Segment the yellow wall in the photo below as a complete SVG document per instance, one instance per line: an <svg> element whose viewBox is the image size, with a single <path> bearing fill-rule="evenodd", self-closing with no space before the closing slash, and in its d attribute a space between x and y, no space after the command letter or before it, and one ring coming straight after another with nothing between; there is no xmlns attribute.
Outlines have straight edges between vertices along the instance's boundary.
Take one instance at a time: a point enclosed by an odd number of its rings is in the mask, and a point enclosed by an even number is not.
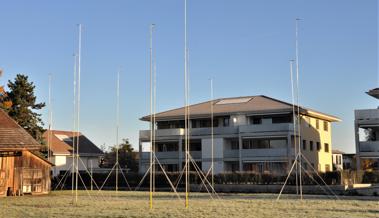
<svg viewBox="0 0 379 218"><path fill-rule="evenodd" d="M331 130L331 123L327 122L328 127L328 131L324 131L324 120L307 116L303 116L301 122L301 134L302 138L301 143L301 150L303 154L310 162L314 164L315 169L321 172L326 172L326 165L329 165L330 172L333 168L332 161L332 153ZM329 144L329 151L325 153L325 143ZM306 150L303 150L303 140L306 140ZM313 141L313 151L310 151L310 141ZM317 142L320 142L321 147L320 151L317 150ZM316 120L319 120L319 129L316 128ZM312 169L309 165L307 169Z"/></svg>

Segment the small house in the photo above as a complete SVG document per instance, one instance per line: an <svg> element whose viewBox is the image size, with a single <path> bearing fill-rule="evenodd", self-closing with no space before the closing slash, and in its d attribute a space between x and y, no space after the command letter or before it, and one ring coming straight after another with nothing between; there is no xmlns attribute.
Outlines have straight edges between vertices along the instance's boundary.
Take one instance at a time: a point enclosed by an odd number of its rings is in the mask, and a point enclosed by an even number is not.
<svg viewBox="0 0 379 218"><path fill-rule="evenodd" d="M2 110L0 108L0 196L32 194L45 194L49 193L51 184L51 178L50 173L52 164L41 156L39 154L39 150L41 149L41 145L29 134Z"/></svg>

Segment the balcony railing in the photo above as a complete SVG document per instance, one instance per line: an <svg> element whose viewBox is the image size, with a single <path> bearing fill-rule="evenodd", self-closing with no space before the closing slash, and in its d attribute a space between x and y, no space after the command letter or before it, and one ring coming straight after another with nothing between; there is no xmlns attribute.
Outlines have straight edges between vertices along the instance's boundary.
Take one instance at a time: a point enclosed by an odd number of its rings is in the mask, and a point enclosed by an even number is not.
<svg viewBox="0 0 379 218"><path fill-rule="evenodd" d="M224 150L224 158L239 158L239 150Z"/></svg>
<svg viewBox="0 0 379 218"><path fill-rule="evenodd" d="M231 135L241 133L248 133L271 132L293 132L293 124L289 123L282 123L280 124L269 124L249 125L226 127L214 127L214 135ZM179 136L184 136L184 132L185 132L183 128L177 128L175 129L160 129L156 130L156 138L162 137ZM211 135L211 128L190 128L190 135L192 136ZM150 137L150 130L140 130L140 138L147 141Z"/></svg>
<svg viewBox="0 0 379 218"><path fill-rule="evenodd" d="M379 122L379 109L365 109L361 110L356 110L355 113L355 119L358 120L378 120Z"/></svg>
<svg viewBox="0 0 379 218"><path fill-rule="evenodd" d="M243 149L242 153L242 157L276 157L287 156L287 149L285 148L278 148L274 149Z"/></svg>
<svg viewBox="0 0 379 218"><path fill-rule="evenodd" d="M239 129L240 132L243 133L263 132L286 132L293 131L293 124L289 123L281 123L277 124L266 124L248 125L240 126Z"/></svg>
<svg viewBox="0 0 379 218"><path fill-rule="evenodd" d="M379 141L363 141L359 142L359 151L362 152L379 152Z"/></svg>

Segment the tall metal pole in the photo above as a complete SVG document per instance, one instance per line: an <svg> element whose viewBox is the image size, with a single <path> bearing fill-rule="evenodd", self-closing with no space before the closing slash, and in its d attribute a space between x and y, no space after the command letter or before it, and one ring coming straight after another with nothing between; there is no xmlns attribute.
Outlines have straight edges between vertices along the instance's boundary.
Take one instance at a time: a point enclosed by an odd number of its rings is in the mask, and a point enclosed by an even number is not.
<svg viewBox="0 0 379 218"><path fill-rule="evenodd" d="M115 174L116 183L115 181L116 186L115 188L116 192L116 196L118 196L118 177L119 159L119 121L119 110L120 104L119 100L120 92L119 93L120 85L120 69L117 73L117 85L116 98L117 96L116 105L116 165L115 170L116 168L116 176Z"/></svg>
<svg viewBox="0 0 379 218"><path fill-rule="evenodd" d="M301 141L301 124L300 120L301 118L300 114L299 97L299 58L298 39L298 21L301 19L297 18L296 21L296 79L297 85L296 83L297 89L297 110L298 120L297 118L298 126L298 135L299 133L298 142L299 162L299 179L300 195L301 199L303 199L302 190L302 169L301 171L302 166L302 162L301 145L300 147Z"/></svg>
<svg viewBox="0 0 379 218"><path fill-rule="evenodd" d="M76 151L76 192L75 199L77 203L78 195L78 183L79 163L79 145L80 125L80 98L81 78L81 46L82 30L82 26L83 25L79 24L79 36L78 55L78 66L77 85L77 131L77 135L76 146L77 144Z"/></svg>
<svg viewBox="0 0 379 218"><path fill-rule="evenodd" d="M155 25L151 23L150 30L150 184L149 201L149 205L151 210L153 207L153 151L153 128L154 126L153 121L153 34Z"/></svg>
<svg viewBox="0 0 379 218"><path fill-rule="evenodd" d="M52 79L52 75L50 74L49 74L49 88L48 93L49 91L48 98L49 98L48 101L49 106L48 107L49 124L48 127L48 133L47 137L48 141L48 159L50 162L51 156L51 141L52 137L51 132L52 118L52 114L51 97L52 84L51 83Z"/></svg>
<svg viewBox="0 0 379 218"><path fill-rule="evenodd" d="M185 172L185 208L189 208L189 170L189 158L188 131L188 80L188 74L187 69L188 71L187 60L188 62L187 53L188 55L187 50L188 50L187 45L187 0L184 0L184 66L185 98L185 167L186 165Z"/></svg>
<svg viewBox="0 0 379 218"><path fill-rule="evenodd" d="M75 155L76 137L76 133L75 135L76 127L76 89L77 71L77 54L74 54L74 72L73 91L73 101L73 124L72 135L73 139L72 154L72 167L71 171L72 171L71 175L72 179L72 195L74 194L75 178L74 176L76 172L75 159Z"/></svg>
<svg viewBox="0 0 379 218"><path fill-rule="evenodd" d="M293 122L293 127L294 145L294 154L295 160L294 158L295 166L295 174L296 178L295 183L296 181L296 194L299 194L298 183L298 155L296 132L297 124L297 120L295 110L295 100L294 91L293 72L293 64L294 60L290 60L290 72L291 86L292 100L292 104ZM290 171L289 173L291 173Z"/></svg>
<svg viewBox="0 0 379 218"><path fill-rule="evenodd" d="M211 182L213 188L214 186L214 107L213 103L214 105L213 86L213 79L210 80L211 96L211 162Z"/></svg>

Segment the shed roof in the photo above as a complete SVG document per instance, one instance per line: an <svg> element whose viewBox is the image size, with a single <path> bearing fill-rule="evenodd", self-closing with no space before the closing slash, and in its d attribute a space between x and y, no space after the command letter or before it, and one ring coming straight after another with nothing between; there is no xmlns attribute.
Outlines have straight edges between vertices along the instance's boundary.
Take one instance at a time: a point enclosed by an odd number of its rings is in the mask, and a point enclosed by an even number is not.
<svg viewBox="0 0 379 218"><path fill-rule="evenodd" d="M31 150L37 150L41 148L41 146L25 129L20 126L4 111L0 108L0 150L22 150L26 149Z"/></svg>

